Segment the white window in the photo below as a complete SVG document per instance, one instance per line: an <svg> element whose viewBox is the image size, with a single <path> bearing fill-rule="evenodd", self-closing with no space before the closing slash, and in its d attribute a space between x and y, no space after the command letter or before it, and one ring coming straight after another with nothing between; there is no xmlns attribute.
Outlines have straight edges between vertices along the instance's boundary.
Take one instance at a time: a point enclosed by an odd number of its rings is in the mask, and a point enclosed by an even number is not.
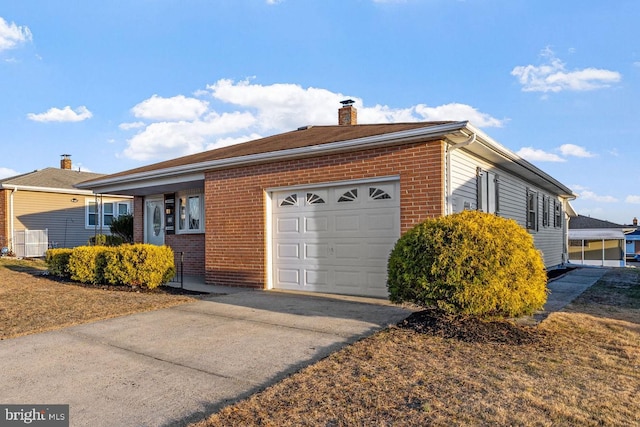
<svg viewBox="0 0 640 427"><path fill-rule="evenodd" d="M554 227L559 228L562 226L562 211L560 202L558 200L554 200Z"/></svg>
<svg viewBox="0 0 640 427"><path fill-rule="evenodd" d="M526 195L526 225L527 229L532 230L538 230L538 193L527 188Z"/></svg>
<svg viewBox="0 0 640 427"><path fill-rule="evenodd" d="M131 211L131 203L122 201L114 202L101 202L100 198L96 199L86 199L85 203L86 207L85 220L85 224L86 228L94 228L109 229L114 219L122 215L129 214Z"/></svg>
<svg viewBox="0 0 640 427"><path fill-rule="evenodd" d="M498 214L500 209L499 202L499 176L493 172L485 171L478 167L477 172L477 209L483 212Z"/></svg>
<svg viewBox="0 0 640 427"><path fill-rule="evenodd" d="M204 232L204 211L203 194L178 194L178 222L177 233L200 233Z"/></svg>
<svg viewBox="0 0 640 427"><path fill-rule="evenodd" d="M544 227L548 227L550 224L550 197L548 196L543 196L543 207L542 222Z"/></svg>

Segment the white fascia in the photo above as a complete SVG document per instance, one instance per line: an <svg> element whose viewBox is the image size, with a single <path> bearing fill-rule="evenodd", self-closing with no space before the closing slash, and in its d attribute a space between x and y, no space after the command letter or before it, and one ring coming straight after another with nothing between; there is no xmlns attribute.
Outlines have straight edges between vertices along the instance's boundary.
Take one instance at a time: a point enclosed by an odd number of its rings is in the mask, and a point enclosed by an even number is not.
<svg viewBox="0 0 640 427"><path fill-rule="evenodd" d="M4 189L13 190L53 193L65 194L84 195L93 195L93 192L89 190L69 189L57 188L42 187L34 186L28 186L5 184L0 184L0 188Z"/></svg>

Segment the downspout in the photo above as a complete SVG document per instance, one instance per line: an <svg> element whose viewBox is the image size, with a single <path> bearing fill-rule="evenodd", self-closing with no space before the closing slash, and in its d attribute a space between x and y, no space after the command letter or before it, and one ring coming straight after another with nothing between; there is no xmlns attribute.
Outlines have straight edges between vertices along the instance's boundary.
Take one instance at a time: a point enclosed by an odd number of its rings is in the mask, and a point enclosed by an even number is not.
<svg viewBox="0 0 640 427"><path fill-rule="evenodd" d="M451 152L457 149L468 146L476 142L476 134L472 133L470 137L466 140L456 144L447 144L445 156L446 156L446 165L445 163L446 171L446 187L445 192L446 196L446 206L445 215L451 214L453 210L452 204L451 173Z"/></svg>
<svg viewBox="0 0 640 427"><path fill-rule="evenodd" d="M14 186L14 187L10 194L10 234L11 238L9 246L9 249L11 253L15 253L14 250L14 199L14 195L18 190L17 186Z"/></svg>

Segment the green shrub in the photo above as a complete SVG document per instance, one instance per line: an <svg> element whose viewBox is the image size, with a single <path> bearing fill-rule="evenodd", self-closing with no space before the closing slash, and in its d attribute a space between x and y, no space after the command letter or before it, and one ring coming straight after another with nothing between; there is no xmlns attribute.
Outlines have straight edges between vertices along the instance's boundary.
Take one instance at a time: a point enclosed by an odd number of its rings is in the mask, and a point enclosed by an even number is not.
<svg viewBox="0 0 640 427"><path fill-rule="evenodd" d="M125 214L113 219L110 225L110 229L112 236L119 238L124 243L133 243L133 214Z"/></svg>
<svg viewBox="0 0 640 427"><path fill-rule="evenodd" d="M120 284L136 286L145 286L151 289L168 282L175 275L174 254L170 247L164 246L156 246L148 244L137 244L133 245L123 245L106 254L106 265L104 271L104 279L111 284Z"/></svg>
<svg viewBox="0 0 640 427"><path fill-rule="evenodd" d="M46 251L45 257L45 261L47 265L49 272L54 275L62 277L70 277L69 266L69 259L72 253L72 249L64 248L58 248L56 249L50 249Z"/></svg>
<svg viewBox="0 0 640 427"><path fill-rule="evenodd" d="M99 234L90 237L88 241L88 246L117 246L121 245L126 242L124 240L121 236L114 235L110 235Z"/></svg>
<svg viewBox="0 0 640 427"><path fill-rule="evenodd" d="M490 317L519 316L532 313L542 307L546 301L546 273L540 252L535 247L531 235L514 221L475 211L465 211L460 213L425 221L407 232L399 239L391 253L388 264L388 286L391 302L411 302L424 307L436 306L449 313Z"/></svg>
<svg viewBox="0 0 640 427"><path fill-rule="evenodd" d="M99 284L105 282L104 271L106 264L106 254L114 250L104 246L80 246L73 249L72 253L69 259L69 268L71 279L84 283Z"/></svg>

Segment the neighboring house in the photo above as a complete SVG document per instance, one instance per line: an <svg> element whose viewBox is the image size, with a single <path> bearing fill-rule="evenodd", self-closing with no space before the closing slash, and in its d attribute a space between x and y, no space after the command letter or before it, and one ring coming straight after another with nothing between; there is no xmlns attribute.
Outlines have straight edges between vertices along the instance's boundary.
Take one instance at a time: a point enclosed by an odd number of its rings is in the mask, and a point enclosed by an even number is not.
<svg viewBox="0 0 640 427"><path fill-rule="evenodd" d="M135 241L169 245L177 252L184 252L185 273L206 275L206 283L213 284L387 297L386 280L387 257L399 236L423 220L467 209L477 209L514 219L531 232L548 268L566 263L566 211L569 200L576 197L569 188L499 144L467 122L438 122L356 125L356 110L348 103L338 111L339 126L306 126L294 131L171 160L99 178L79 185L98 194L114 193L134 195Z"/></svg>
<svg viewBox="0 0 640 427"><path fill-rule="evenodd" d="M581 215L579 215L569 221L569 263L598 266L626 266L625 233L633 232L636 228Z"/></svg>
<svg viewBox="0 0 640 427"><path fill-rule="evenodd" d="M47 168L16 176L0 179L0 246L20 256L43 256L47 247L73 247L87 244L89 238L97 234L110 234L109 225L112 219L124 213L131 212L132 200L131 196L96 196L90 191L77 189L73 185L86 180L99 178L105 175L73 170L70 155L63 155L59 168ZM32 243L32 249L27 248Z"/></svg>
<svg viewBox="0 0 640 427"><path fill-rule="evenodd" d="M638 228L638 219L634 217L632 223L633 225L628 228L634 231L626 232L625 236L626 242L626 259L634 259L640 262L640 228Z"/></svg>

